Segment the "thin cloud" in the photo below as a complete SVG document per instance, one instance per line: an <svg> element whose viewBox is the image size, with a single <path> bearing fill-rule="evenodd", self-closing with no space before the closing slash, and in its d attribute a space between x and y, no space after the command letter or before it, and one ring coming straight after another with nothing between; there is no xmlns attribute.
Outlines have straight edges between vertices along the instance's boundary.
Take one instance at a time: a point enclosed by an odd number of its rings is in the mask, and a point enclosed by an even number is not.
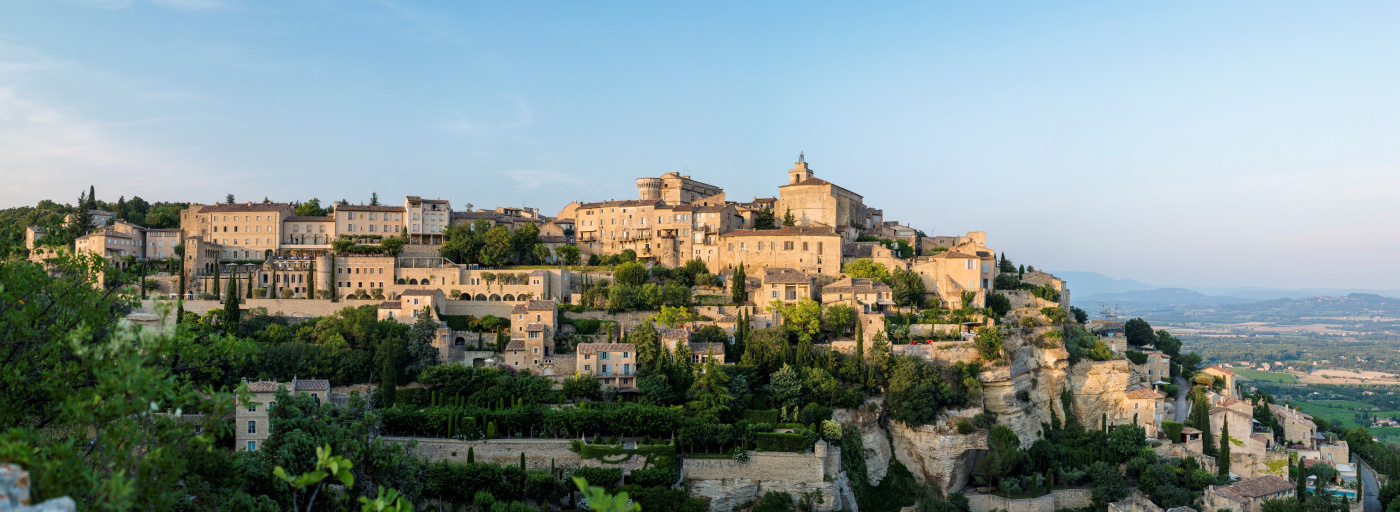
<svg viewBox="0 0 1400 512"><path fill-rule="evenodd" d="M503 174L515 181L518 187L525 190L529 190L550 185L559 185L580 186L585 185L586 181L578 177L568 174L551 171L529 170L510 170Z"/></svg>
<svg viewBox="0 0 1400 512"><path fill-rule="evenodd" d="M475 134L494 134L506 132L531 126L534 122L534 109L524 98L518 95L513 95L508 98L515 111L513 118L499 123L492 123L476 121L469 119L460 112L456 113L456 120L440 124L441 128L451 131L463 132Z"/></svg>

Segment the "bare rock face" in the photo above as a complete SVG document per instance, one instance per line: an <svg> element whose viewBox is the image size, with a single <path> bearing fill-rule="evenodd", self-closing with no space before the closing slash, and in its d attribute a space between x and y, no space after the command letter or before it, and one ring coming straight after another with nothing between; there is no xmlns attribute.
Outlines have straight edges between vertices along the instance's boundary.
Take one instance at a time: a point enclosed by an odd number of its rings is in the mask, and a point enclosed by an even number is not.
<svg viewBox="0 0 1400 512"><path fill-rule="evenodd" d="M833 421L841 424L854 423L859 429L863 443L868 482L873 486L879 485L887 473L892 455L888 432L879 425L879 417L883 411L883 398L873 398L857 409L838 409L833 412Z"/></svg>
<svg viewBox="0 0 1400 512"><path fill-rule="evenodd" d="M959 491L966 485L976 462L987 449L987 431L980 431L965 435L958 434L945 420L938 424L910 427L900 422L891 421L889 427L892 439L894 456L915 475L938 485L945 493Z"/></svg>
<svg viewBox="0 0 1400 512"><path fill-rule="evenodd" d="M1069 373L1070 388L1073 396L1072 410L1081 423L1087 428L1102 428L1102 415L1115 416L1120 408L1132 373L1127 360L1097 361L1082 361L1072 367Z"/></svg>
<svg viewBox="0 0 1400 512"><path fill-rule="evenodd" d="M1060 392L1065 386L1068 353L1061 348L1049 349L1038 348L1028 342L1027 336L1040 336L1038 332L1032 331L1026 334L1014 332L1008 339L1006 345L1009 352L1009 364L993 367L979 376L982 383L983 405L987 412L996 416L999 423L1009 427L1019 436L1023 449L1028 447L1043 436L1042 425L1051 422L1051 412L1056 407Z"/></svg>

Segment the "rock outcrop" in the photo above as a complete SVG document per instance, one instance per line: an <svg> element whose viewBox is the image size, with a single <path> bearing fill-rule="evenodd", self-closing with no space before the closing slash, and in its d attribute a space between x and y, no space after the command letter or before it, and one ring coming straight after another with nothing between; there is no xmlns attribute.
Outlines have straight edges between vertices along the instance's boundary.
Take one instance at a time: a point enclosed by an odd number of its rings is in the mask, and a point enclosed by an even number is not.
<svg viewBox="0 0 1400 512"><path fill-rule="evenodd" d="M1082 424L1087 428L1102 428L1102 418L1106 415L1111 419L1117 416L1122 404L1132 373L1127 360L1081 361L1072 367L1069 373L1069 380L1073 401L1071 409Z"/></svg>
<svg viewBox="0 0 1400 512"><path fill-rule="evenodd" d="M941 421L937 424L911 427L899 422L891 421L889 426L894 456L915 475L936 484L945 492L955 492L961 490L967 483L977 460L984 454L988 447L986 430L964 435L957 433L955 428L949 426L970 411L961 411L950 416L949 421ZM974 414L981 410L969 410Z"/></svg>

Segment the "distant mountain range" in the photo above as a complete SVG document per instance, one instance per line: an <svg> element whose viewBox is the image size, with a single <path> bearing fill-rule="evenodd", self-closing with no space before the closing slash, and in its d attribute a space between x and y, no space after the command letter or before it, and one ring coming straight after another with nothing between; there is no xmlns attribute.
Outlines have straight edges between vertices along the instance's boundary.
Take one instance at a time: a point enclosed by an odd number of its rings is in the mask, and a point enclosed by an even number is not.
<svg viewBox="0 0 1400 512"><path fill-rule="evenodd" d="M1390 289L1305 288L1291 289L1252 287L1193 287L1189 288L1171 287L1158 287L1130 279L1117 279L1094 272L1064 271L1051 271L1054 275L1066 280L1071 291L1071 300L1078 306L1093 313L1097 311L1100 303L1128 306L1216 306L1228 304L1242 304L1281 299L1302 299L1321 296L1328 297L1343 297L1352 294L1372 294L1384 297L1400 298L1400 290Z"/></svg>

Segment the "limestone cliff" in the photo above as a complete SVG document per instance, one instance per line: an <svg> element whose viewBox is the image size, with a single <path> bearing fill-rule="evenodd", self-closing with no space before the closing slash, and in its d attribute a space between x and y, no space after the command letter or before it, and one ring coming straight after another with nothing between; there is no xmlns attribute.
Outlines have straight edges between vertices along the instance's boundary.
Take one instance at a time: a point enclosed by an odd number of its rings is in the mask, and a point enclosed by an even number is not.
<svg viewBox="0 0 1400 512"><path fill-rule="evenodd" d="M1122 402L1132 374L1127 360L1110 360L1108 361L1081 361L1071 367L1069 374L1069 385L1073 396L1072 411L1086 428L1102 428L1102 419L1105 414L1110 418L1114 418L1122 407Z"/></svg>
<svg viewBox="0 0 1400 512"><path fill-rule="evenodd" d="M1010 427L1018 435L1024 448L1028 448L1034 441L1042 437L1042 425L1051 422L1050 411L1058 406L1060 392L1066 384L1067 352L1061 348L1040 348L1039 340L1048 328L1012 330L1005 343L1009 362L991 368L981 374L983 408L997 418L998 423Z"/></svg>
<svg viewBox="0 0 1400 512"><path fill-rule="evenodd" d="M959 434L952 425L969 414L976 414L980 409L953 412L946 420L935 424L912 427L896 421L891 421L889 426L893 455L915 475L936 484L946 492L956 492L966 485L976 461L988 447L986 430L966 435Z"/></svg>

